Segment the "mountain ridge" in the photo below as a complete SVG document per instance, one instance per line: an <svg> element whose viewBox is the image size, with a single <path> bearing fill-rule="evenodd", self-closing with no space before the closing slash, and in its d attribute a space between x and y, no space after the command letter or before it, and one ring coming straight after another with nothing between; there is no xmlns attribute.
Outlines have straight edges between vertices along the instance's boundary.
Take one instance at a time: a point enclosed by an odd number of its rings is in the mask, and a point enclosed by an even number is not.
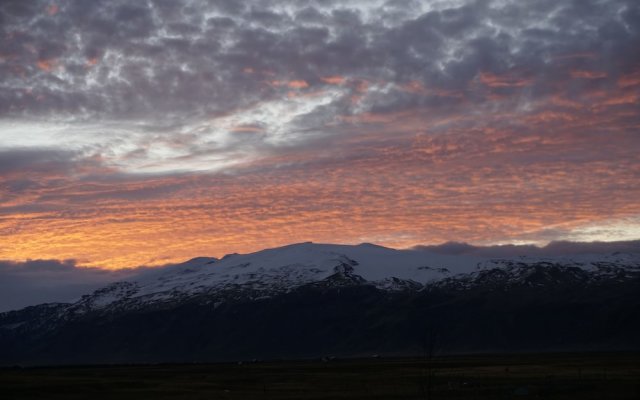
<svg viewBox="0 0 640 400"><path fill-rule="evenodd" d="M160 271L145 271L131 280L112 283L71 303L46 304L0 314L0 363L150 362L237 359L248 357L294 357L334 354L419 352L419 332L438 327L443 333L443 352L484 351L502 347L505 352L527 349L614 348L640 348L634 339L640 331L640 324L634 318L640 315L640 254L584 254L548 257L493 258L462 255L445 255L422 250L395 250L379 246L315 244L309 242L220 258L196 258ZM164 348L179 339L190 341L181 350ZM558 330L553 339L543 330L550 327ZM470 328L478 337L467 336ZM278 338L288 338L289 346Z"/></svg>

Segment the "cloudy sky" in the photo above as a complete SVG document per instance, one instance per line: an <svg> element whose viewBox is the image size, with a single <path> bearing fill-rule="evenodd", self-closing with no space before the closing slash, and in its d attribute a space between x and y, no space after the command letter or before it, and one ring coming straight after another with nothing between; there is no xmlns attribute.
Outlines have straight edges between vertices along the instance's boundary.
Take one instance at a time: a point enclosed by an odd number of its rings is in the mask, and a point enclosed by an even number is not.
<svg viewBox="0 0 640 400"><path fill-rule="evenodd" d="M17 262L29 259L74 260L73 264L112 268L167 264L200 255L218 256L303 241L343 243L373 242L398 248L455 241L479 245L537 243L559 240L594 241L632 240L640 237L640 3L636 0L405 0L273 0L260 2L176 0L43 1L3 0L0 5L0 258Z"/></svg>

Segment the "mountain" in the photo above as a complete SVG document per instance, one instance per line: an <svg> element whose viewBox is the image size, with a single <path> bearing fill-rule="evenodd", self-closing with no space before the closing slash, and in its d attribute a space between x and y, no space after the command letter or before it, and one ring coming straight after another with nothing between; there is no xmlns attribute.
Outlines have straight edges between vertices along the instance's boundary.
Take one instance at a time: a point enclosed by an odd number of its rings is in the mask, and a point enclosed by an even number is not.
<svg viewBox="0 0 640 400"><path fill-rule="evenodd" d="M243 255L234 254L218 259L201 257L167 268L142 272L133 279L108 285L69 304L45 304L0 314L0 364L126 363L131 362L177 362L348 356L379 354L421 354L427 346L440 353L640 349L640 253L582 254L542 257L489 258L465 254L445 254L427 249L396 250L366 243L355 246L303 243Z"/></svg>

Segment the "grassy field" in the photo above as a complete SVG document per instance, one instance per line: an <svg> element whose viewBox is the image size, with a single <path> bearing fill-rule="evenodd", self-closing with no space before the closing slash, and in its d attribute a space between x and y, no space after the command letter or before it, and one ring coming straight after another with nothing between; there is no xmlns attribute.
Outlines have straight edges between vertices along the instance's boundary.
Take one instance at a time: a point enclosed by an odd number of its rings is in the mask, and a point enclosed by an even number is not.
<svg viewBox="0 0 640 400"><path fill-rule="evenodd" d="M191 399L512 399L640 399L640 353L620 354L563 354L453 357L439 357L430 362L420 359L382 358L322 361L276 362L233 364L158 365L26 368L0 369L0 399L135 399L152 398L157 400L170 398Z"/></svg>

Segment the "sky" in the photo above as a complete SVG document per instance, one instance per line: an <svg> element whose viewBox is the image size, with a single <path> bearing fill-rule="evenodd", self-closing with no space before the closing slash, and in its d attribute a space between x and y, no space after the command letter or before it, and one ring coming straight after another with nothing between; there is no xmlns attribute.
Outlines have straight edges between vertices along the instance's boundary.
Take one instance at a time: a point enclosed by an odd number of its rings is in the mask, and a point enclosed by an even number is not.
<svg viewBox="0 0 640 400"><path fill-rule="evenodd" d="M640 239L640 3L636 0L468 0L400 1L266 0L261 2L176 0L43 1L3 0L0 4L0 259L14 267L36 260L74 268L78 265L113 269L170 264L198 256L218 256L305 241L353 244L367 242L400 248L456 241L479 245L545 243L553 241L619 241Z"/></svg>

